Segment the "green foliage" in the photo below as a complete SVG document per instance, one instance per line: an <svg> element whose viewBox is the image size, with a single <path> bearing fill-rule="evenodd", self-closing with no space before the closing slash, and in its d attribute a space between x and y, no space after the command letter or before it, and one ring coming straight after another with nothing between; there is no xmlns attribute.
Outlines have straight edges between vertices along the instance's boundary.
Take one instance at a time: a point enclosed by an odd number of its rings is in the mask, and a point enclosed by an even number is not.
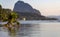
<svg viewBox="0 0 60 37"><path fill-rule="evenodd" d="M18 28L20 23L18 21L17 23L18 14L16 12L12 11L9 9L3 9L1 5L0 6L0 21L4 21L2 22L8 21L8 23L2 26L8 27L7 28L12 31L13 30L13 26L14 27ZM10 28L10 26L11 26L11 27Z"/></svg>
<svg viewBox="0 0 60 37"><path fill-rule="evenodd" d="M13 12L12 13L11 11L10 16L12 16L12 19L17 19L17 13Z"/></svg>
<svg viewBox="0 0 60 37"><path fill-rule="evenodd" d="M12 13L11 11L8 18L9 22L16 22L17 18L18 18L17 13L16 13L12 11Z"/></svg>
<svg viewBox="0 0 60 37"><path fill-rule="evenodd" d="M3 21L7 21L12 20L10 21L15 21L18 17L16 12L12 11L9 9L2 9L2 6L0 4L0 20Z"/></svg>

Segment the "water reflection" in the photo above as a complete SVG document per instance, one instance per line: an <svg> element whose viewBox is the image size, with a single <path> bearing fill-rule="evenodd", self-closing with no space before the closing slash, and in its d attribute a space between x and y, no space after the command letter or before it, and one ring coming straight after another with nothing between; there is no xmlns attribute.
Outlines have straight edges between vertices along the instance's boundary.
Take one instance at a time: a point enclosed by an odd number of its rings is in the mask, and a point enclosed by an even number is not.
<svg viewBox="0 0 60 37"><path fill-rule="evenodd" d="M14 28L10 29L12 28L7 29L7 28L0 27L0 37L60 37L60 23L52 23L48 22L50 23L46 23L34 24L23 24L19 27Z"/></svg>
<svg viewBox="0 0 60 37"><path fill-rule="evenodd" d="M40 26L39 25L35 25L35 24L22 24L22 25L20 25L20 27L16 27L16 28L13 27L13 28L5 28L2 30L2 32L5 32L5 34L8 34L8 35L6 35L7 37L38 37L40 35L39 33L40 33L40 30L39 29L41 29L39 28ZM4 35L4 34L1 34ZM2 37L3 37L3 36Z"/></svg>
<svg viewBox="0 0 60 37"><path fill-rule="evenodd" d="M4 31L8 32L8 34L9 36L7 37L16 37L16 33L17 33L20 27L12 26L14 27L3 27Z"/></svg>

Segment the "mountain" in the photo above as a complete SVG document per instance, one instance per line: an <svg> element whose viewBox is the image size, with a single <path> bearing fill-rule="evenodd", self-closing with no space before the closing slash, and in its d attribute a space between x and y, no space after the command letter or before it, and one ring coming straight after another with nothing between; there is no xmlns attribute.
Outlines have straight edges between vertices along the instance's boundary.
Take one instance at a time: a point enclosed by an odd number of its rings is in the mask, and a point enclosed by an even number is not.
<svg viewBox="0 0 60 37"><path fill-rule="evenodd" d="M33 8L28 4L23 2L24 1L18 1L16 4L15 2L14 11L21 12L33 12Z"/></svg>
<svg viewBox="0 0 60 37"><path fill-rule="evenodd" d="M35 9L30 5L29 4L22 1L17 1L15 4L13 11L17 12L19 16L19 20L20 19L26 18L26 20L51 20L51 18L48 18L42 15L41 14L39 10ZM56 20L53 18L52 18L52 19Z"/></svg>
<svg viewBox="0 0 60 37"><path fill-rule="evenodd" d="M22 13L27 12L32 13L36 13L40 14L41 13L37 10L32 8L32 6L27 3L22 2L24 1L19 1L17 2L16 2L13 10L17 12L21 12L19 13L24 12Z"/></svg>

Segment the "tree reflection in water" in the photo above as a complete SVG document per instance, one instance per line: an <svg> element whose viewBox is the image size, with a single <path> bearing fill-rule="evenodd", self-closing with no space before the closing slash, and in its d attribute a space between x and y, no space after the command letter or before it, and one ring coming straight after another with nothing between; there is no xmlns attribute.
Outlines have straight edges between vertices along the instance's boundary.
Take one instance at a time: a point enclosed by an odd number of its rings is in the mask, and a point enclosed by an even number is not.
<svg viewBox="0 0 60 37"><path fill-rule="evenodd" d="M8 36L13 37L18 37L21 36L19 37L29 36L31 32L31 29L32 25L30 24L18 24L20 25L14 24L15 25L8 24L10 25L6 24L9 26L5 26L4 24L4 28L6 29L3 30L7 30L8 34Z"/></svg>
<svg viewBox="0 0 60 37"><path fill-rule="evenodd" d="M7 24L3 26L5 30L6 29L7 29L9 36L14 37L16 37L16 33L19 31L20 25L18 24L13 24L13 25L10 23Z"/></svg>

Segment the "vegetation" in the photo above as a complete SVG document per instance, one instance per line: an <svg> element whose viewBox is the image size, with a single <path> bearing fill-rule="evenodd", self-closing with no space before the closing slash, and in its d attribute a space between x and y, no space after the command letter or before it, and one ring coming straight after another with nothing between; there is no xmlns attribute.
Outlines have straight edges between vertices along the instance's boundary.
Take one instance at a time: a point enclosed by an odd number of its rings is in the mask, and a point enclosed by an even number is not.
<svg viewBox="0 0 60 37"><path fill-rule="evenodd" d="M19 22L17 22L18 16L19 15L15 12L10 10L11 9L6 9L2 8L1 4L0 7L0 21L4 22L7 21L8 23L3 26L10 28L14 27L18 27L19 26Z"/></svg>

